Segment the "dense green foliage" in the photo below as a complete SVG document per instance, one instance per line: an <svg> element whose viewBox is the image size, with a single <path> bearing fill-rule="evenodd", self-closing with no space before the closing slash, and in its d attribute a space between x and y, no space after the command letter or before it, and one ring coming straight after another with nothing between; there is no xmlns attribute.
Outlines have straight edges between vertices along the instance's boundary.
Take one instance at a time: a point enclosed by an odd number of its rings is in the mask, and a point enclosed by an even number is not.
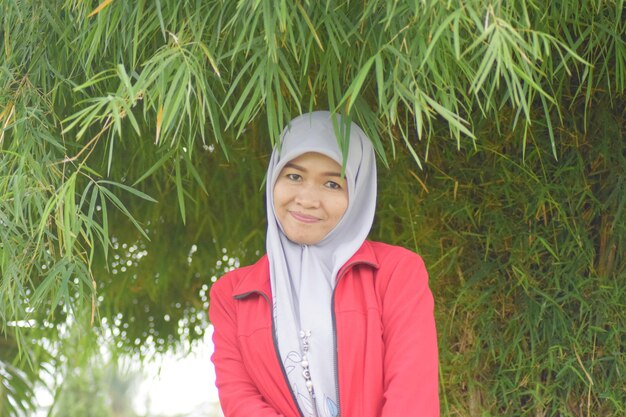
<svg viewBox="0 0 626 417"><path fill-rule="evenodd" d="M626 206L626 151L624 111L610 112L600 103L591 116L586 135L573 116L559 139L558 161L540 148L527 149L525 163L520 163L522 150L513 137L503 138L488 125L480 133L478 150L468 149L455 153L437 146L419 181L397 167L381 182L386 196L382 198L376 235L414 248L423 255L429 268L437 305L444 415L486 415L613 416L625 413L626 387L623 376L626 365L626 354L624 350L626 289L625 280L626 226L623 211Z"/></svg>
<svg viewBox="0 0 626 417"><path fill-rule="evenodd" d="M90 354L103 342L119 354L134 353L146 357L202 335L209 284L227 269L256 260L264 246L263 178L267 156L284 123L297 114L314 109L329 109L348 114L368 132L380 156L380 193L374 238L416 249L426 259L436 300L441 347L441 390L443 415L607 416L624 414L626 355L625 170L626 19L623 0L406 1L138 0L0 0L0 361L0 417L32 408L32 385L46 368L63 372L91 361ZM69 404L77 393L59 388L59 404Z"/></svg>

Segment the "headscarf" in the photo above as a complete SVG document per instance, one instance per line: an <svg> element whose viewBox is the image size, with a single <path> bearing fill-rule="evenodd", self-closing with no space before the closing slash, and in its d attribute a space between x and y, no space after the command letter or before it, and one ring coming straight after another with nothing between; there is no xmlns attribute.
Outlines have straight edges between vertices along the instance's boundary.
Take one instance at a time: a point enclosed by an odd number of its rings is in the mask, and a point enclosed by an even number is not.
<svg viewBox="0 0 626 417"><path fill-rule="evenodd" d="M341 165L343 160L333 123L340 129L347 123L338 115L333 116L328 111L318 111L300 116L291 121L282 133L280 146L274 149L268 167L266 192L268 227L266 245L269 261L271 286L273 301L274 335L282 363L291 389L304 416L309 417L335 417L338 413L338 395L334 327L332 312L332 297L339 269L347 262L362 245L372 227L376 202L376 176L375 155L370 141L359 127L352 122L349 126L349 143L345 172L348 194L348 206L340 221L320 242L312 245L303 245L292 242L285 235L276 214L273 201L273 189L279 174L287 162L307 152L316 152L329 157ZM303 372L308 369L314 390L315 400L311 398Z"/></svg>

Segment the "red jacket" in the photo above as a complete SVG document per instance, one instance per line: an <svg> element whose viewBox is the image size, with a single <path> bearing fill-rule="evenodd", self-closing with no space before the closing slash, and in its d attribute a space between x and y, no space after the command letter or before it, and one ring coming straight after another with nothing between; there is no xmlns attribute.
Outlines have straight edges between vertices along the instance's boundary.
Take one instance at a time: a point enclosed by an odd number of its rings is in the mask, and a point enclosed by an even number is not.
<svg viewBox="0 0 626 417"><path fill-rule="evenodd" d="M438 360L433 298L428 286L426 269L420 257L407 249L367 240L339 272L334 296L340 417L424 417L439 416L438 385ZM272 329L271 296L268 259L265 255L256 264L229 272L214 284L211 290L209 314L214 327L213 338L215 349L212 359L216 369L216 382L223 411L226 417L301 417L279 362Z"/></svg>

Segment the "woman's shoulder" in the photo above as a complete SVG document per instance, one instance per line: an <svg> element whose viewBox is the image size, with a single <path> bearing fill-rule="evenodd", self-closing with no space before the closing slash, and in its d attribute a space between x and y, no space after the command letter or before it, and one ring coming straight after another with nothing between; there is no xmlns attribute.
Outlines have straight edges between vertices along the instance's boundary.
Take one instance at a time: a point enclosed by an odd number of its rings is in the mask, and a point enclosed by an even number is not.
<svg viewBox="0 0 626 417"><path fill-rule="evenodd" d="M400 273L408 273L421 275L426 272L426 268L421 256L411 249L404 247L376 241L365 241L374 255L376 265L379 276L391 276Z"/></svg>
<svg viewBox="0 0 626 417"><path fill-rule="evenodd" d="M428 273L424 262L419 254L409 248L380 242L368 241L368 242L377 259L376 280L377 287L383 295L387 294L391 294L395 297L400 293L406 291L413 293L420 293L427 289L428 285Z"/></svg>
<svg viewBox="0 0 626 417"><path fill-rule="evenodd" d="M237 268L227 272L218 279L212 286L211 291L223 291L232 292L237 288L251 281L255 281L262 282L268 275L268 264L267 255L263 255L258 261L253 264Z"/></svg>
<svg viewBox="0 0 626 417"><path fill-rule="evenodd" d="M420 255L411 249L405 247L377 241L369 240L365 242L370 246L379 262L384 263L397 261L405 259L410 260L421 260Z"/></svg>

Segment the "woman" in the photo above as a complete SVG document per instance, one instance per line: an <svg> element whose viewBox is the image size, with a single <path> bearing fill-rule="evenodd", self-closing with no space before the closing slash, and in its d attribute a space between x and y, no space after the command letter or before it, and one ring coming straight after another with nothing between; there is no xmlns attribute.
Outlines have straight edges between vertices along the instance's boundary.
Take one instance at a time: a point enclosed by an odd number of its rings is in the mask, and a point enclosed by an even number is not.
<svg viewBox="0 0 626 417"><path fill-rule="evenodd" d="M253 265L231 271L212 286L209 312L214 328L216 383L225 417L275 416L296 417L373 417L438 416L438 360L432 296L427 283L427 273L420 257L407 249L366 240L374 218L376 198L376 172L374 151L369 140L358 126L350 123L345 175L342 171L342 156L334 131L345 126L341 118L326 112L313 112L294 119L283 131L280 146L274 149L268 168L266 193L268 226L266 242L267 255Z"/></svg>

